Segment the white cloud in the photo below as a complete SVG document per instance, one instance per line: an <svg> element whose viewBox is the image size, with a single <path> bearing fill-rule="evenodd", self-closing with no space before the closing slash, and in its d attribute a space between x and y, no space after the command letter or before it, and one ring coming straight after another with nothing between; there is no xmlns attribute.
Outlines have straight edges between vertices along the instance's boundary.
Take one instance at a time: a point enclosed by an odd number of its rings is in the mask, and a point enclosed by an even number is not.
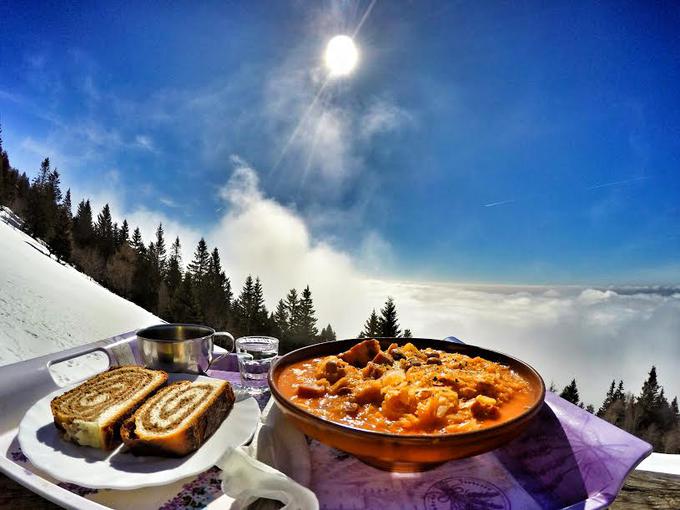
<svg viewBox="0 0 680 510"><path fill-rule="evenodd" d="M262 279L267 300L271 308L291 287L302 288L309 284L312 289L321 322L325 323L331 320L339 309L354 315L362 313L362 300L356 297L362 295L363 280L355 268L349 254L337 250L326 243L313 240L306 223L296 212L263 195L259 187L257 173L240 159L233 159L236 166L231 178L219 195L227 201L228 211L206 237L209 243L218 246L227 269L237 290L248 274L258 275Z"/></svg>
<svg viewBox="0 0 680 510"><path fill-rule="evenodd" d="M376 231L369 231L363 238L359 249L355 254L358 266L367 273L372 275L376 275L394 274L396 258L389 242Z"/></svg>
<svg viewBox="0 0 680 510"><path fill-rule="evenodd" d="M181 206L180 205L172 199L170 197L164 196L160 196L162 197L159 197L158 201L167 207L173 208L177 208Z"/></svg>
<svg viewBox="0 0 680 510"><path fill-rule="evenodd" d="M149 136L145 135L137 135L135 138L135 142L137 146L150 152L156 153L157 150L152 140Z"/></svg>
<svg viewBox="0 0 680 510"><path fill-rule="evenodd" d="M680 394L680 375L675 368L680 352L677 333L680 329L680 295L667 296L573 287L550 287L466 286L446 283L394 281L376 277L382 256L389 260L391 248L378 236L366 239L363 258L338 249L325 242L314 239L300 214L265 196L260 189L256 172L241 160L234 160L237 166L229 182L221 192L229 210L206 238L209 243L218 245L237 292L247 274L259 275L263 281L267 303L271 309L290 287L300 288L309 284L313 293L321 326L330 322L341 337L355 337L372 308L380 309L387 295L396 298L402 327L408 327L418 336L438 338L454 335L468 342L509 353L534 364L548 383L552 380L562 387L576 376L584 400L598 405L612 379L623 379L627 388L637 393L652 364L656 364L668 394ZM365 264L366 253L372 253L373 264Z"/></svg>
<svg viewBox="0 0 680 510"><path fill-rule="evenodd" d="M375 100L369 107L361 119L360 130L363 137L370 138L378 134L393 131L399 129L413 121L412 116L406 111L395 104L384 100Z"/></svg>

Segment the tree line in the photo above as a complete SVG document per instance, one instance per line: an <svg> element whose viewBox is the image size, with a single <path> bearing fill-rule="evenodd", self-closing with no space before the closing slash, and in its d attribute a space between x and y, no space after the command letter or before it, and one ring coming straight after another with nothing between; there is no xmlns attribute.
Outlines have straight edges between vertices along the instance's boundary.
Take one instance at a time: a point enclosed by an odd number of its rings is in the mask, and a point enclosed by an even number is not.
<svg viewBox="0 0 680 510"><path fill-rule="evenodd" d="M210 249L203 237L198 243L188 264L184 264L179 236L168 247L162 223L157 226L154 239L146 245L138 227L132 231L126 219L120 224L114 221L108 203L96 215L88 199L80 200L74 215L70 189L62 194L59 170L51 167L49 158L44 158L37 175L33 179L11 167L7 153L3 150L0 127L0 205L6 205L23 219L23 229L30 235L43 241L58 260L72 265L105 287L167 321L206 324L218 330L230 331L234 336L269 335L279 338L281 351L286 352L311 343L335 340L337 336L330 323L319 330L311 289L308 285L300 291L294 288L278 301L275 310L269 311L265 305L263 285L260 279L249 275L236 296L223 268L218 247ZM394 300L388 298L379 321L375 311L371 316L376 322L362 332L362 336L401 336ZM410 330L404 330L404 336L410 336Z"/></svg>
<svg viewBox="0 0 680 510"><path fill-rule="evenodd" d="M593 405L584 406L580 398L575 378L559 393L561 397L581 407L585 407L588 411L626 431L652 444L654 451L675 454L680 453L680 413L677 396L669 402L665 394L664 389L658 382L656 367L652 366L647 378L638 395L625 391L623 381L612 381L605 395L605 400L596 412ZM557 388L551 384L551 391L557 392Z"/></svg>

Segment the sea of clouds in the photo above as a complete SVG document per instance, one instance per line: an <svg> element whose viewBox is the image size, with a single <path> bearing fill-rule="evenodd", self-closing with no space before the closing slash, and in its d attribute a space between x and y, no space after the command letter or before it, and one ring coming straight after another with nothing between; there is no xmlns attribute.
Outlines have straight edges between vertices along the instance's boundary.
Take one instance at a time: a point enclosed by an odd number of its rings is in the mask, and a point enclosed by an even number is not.
<svg viewBox="0 0 680 510"><path fill-rule="evenodd" d="M680 356L680 290L647 288L597 288L569 286L531 286L473 285L439 281L407 281L396 274L386 278L376 262L392 257L388 243L372 232L359 249L350 251L314 237L305 218L291 206L285 206L264 194L256 171L240 158L234 156L232 176L220 191L225 211L211 229L203 233L209 245L219 247L224 265L237 293L247 274L257 275L262 279L269 310L292 288L311 287L321 328L330 322L340 338L355 337L373 308L379 310L388 295L397 302L401 328L410 328L415 336L437 338L453 335L469 343L505 352L527 361L536 367L549 385L553 381L560 389L575 376L584 402L599 405L612 379L622 379L627 390L638 393L651 366L655 365L668 395L680 395L680 372L677 367ZM132 225L140 225L146 240L152 239L156 225L162 220L169 237L178 234L184 242L186 259L200 236L198 232L151 210L127 210L120 206L112 209L124 213Z"/></svg>
<svg viewBox="0 0 680 510"><path fill-rule="evenodd" d="M667 395L680 395L680 374L677 369L680 358L680 292L657 292L652 289L606 289L558 287L468 286L443 283L418 283L375 281L370 283L377 299L380 293L393 295L399 304L401 324L412 329L417 336L438 338L452 334L467 342L508 353L527 361L539 370L548 385L552 381L560 388L576 377L583 401L599 406L611 379L622 379L627 390L638 393L650 367L655 364Z"/></svg>

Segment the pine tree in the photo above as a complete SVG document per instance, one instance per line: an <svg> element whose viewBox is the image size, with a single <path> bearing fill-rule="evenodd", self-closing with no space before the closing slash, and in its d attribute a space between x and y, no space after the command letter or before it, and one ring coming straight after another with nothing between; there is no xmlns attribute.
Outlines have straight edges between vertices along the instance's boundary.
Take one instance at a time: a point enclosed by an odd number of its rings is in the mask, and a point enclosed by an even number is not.
<svg viewBox="0 0 680 510"><path fill-rule="evenodd" d="M141 307L152 311L152 304L150 278L150 266L147 249L141 242L136 250L137 255L135 261L135 266L132 281L132 300Z"/></svg>
<svg viewBox="0 0 680 510"><path fill-rule="evenodd" d="M159 270L159 266L157 248L154 242L150 242L147 250L146 263L148 271L147 280L148 289L147 302L147 309L157 314L161 313L158 309L162 278Z"/></svg>
<svg viewBox="0 0 680 510"><path fill-rule="evenodd" d="M293 288L287 293L285 304L288 320L288 337L291 339L296 339L299 337L300 327L300 302L297 291Z"/></svg>
<svg viewBox="0 0 680 510"><path fill-rule="evenodd" d="M58 260L68 262L71 260L72 248L72 222L71 199L70 189L69 188L62 203L56 206L56 218L54 218L54 228L48 241L51 251L56 255ZM55 194L55 197L61 196L61 192ZM58 183L56 187L58 190Z"/></svg>
<svg viewBox="0 0 680 510"><path fill-rule="evenodd" d="M113 223L109 205L107 202L98 216L95 228L96 243L99 251L106 261L115 251L115 245L113 227Z"/></svg>
<svg viewBox="0 0 680 510"><path fill-rule="evenodd" d="M276 309L273 315L274 322L275 326L274 333L276 337L283 341L288 338L289 334L289 318L288 309L286 305L281 298L278 302Z"/></svg>
<svg viewBox="0 0 680 510"><path fill-rule="evenodd" d="M12 210L25 218L30 194L30 182L25 172L20 175L14 172L10 172L9 177L9 189L8 202ZM5 161L5 165L9 167L8 161ZM12 181L16 178L16 182L12 185ZM6 158L6 153L2 156Z"/></svg>
<svg viewBox="0 0 680 510"><path fill-rule="evenodd" d="M182 256L181 255L181 245L179 237L177 236L171 247L171 249L170 256L176 260L181 267Z"/></svg>
<svg viewBox="0 0 680 510"><path fill-rule="evenodd" d="M16 185L18 178L18 172L11 167L7 153L3 148L1 135L2 131L2 127L0 124L0 205L12 205L12 203L16 197Z"/></svg>
<svg viewBox="0 0 680 510"><path fill-rule="evenodd" d="M193 261L188 265L188 272L191 274L194 285L201 282L201 281L208 271L210 259L210 255L204 238L201 238L198 244L195 252Z"/></svg>
<svg viewBox="0 0 680 510"><path fill-rule="evenodd" d="M657 375L655 366L652 366L647 379L643 384L641 392L635 403L635 423L633 433L640 435L644 435L647 440L653 441L657 438L648 437L650 436L648 429L653 424L659 397L660 387L658 383Z"/></svg>
<svg viewBox="0 0 680 510"><path fill-rule="evenodd" d="M48 190L50 202L57 204L61 202L62 198L62 193L60 187L61 184L60 179L60 173L55 169L49 173L47 182L48 186Z"/></svg>
<svg viewBox="0 0 680 510"><path fill-rule="evenodd" d="M184 277L180 286L172 296L169 311L169 319L173 322L180 322L198 324L203 323L203 317L201 313L200 308L195 296L191 274L187 272Z"/></svg>
<svg viewBox="0 0 680 510"><path fill-rule="evenodd" d="M600 408L598 409L597 414L598 417L602 417L605 413L614 400L615 386L615 380L612 380L609 389L606 394L605 398Z"/></svg>
<svg viewBox="0 0 680 510"><path fill-rule="evenodd" d="M616 390L613 395L613 400L616 401L618 400L623 401L625 398L625 394L623 382L624 381L620 380Z"/></svg>
<svg viewBox="0 0 680 510"><path fill-rule="evenodd" d="M138 227L134 230L131 242L132 246L138 254L146 253L146 251L140 231Z"/></svg>
<svg viewBox="0 0 680 510"><path fill-rule="evenodd" d="M658 382L656 370L655 366L652 366L647 379L643 384L642 390L640 395L638 398L638 404L648 409L652 409L658 399L660 388Z"/></svg>
<svg viewBox="0 0 680 510"><path fill-rule="evenodd" d="M297 339L305 343L313 343L314 339L317 335L318 331L316 327L317 318L315 317L315 313L312 296L309 286L306 286L302 293L298 309L299 311L297 329L296 333L298 337Z"/></svg>
<svg viewBox="0 0 680 510"><path fill-rule="evenodd" d="M257 334L266 335L270 333L269 326L269 314L265 305L263 287L260 279L256 276L255 284L253 290L253 306L254 328Z"/></svg>
<svg viewBox="0 0 680 510"><path fill-rule="evenodd" d="M172 296L182 283L181 248L179 237L178 236L173 244L172 244L168 261L168 266L165 280L170 296Z"/></svg>
<svg viewBox="0 0 680 510"><path fill-rule="evenodd" d="M255 284L251 275L248 275L240 294L234 306L236 314L235 321L236 330L239 335L245 336L254 334L255 318L256 311Z"/></svg>
<svg viewBox="0 0 680 510"><path fill-rule="evenodd" d="M92 245L94 241L94 231L91 206L89 200L83 200L79 203L75 217L73 219L73 234L74 242L80 247L87 247Z"/></svg>
<svg viewBox="0 0 680 510"><path fill-rule="evenodd" d="M126 219L124 219L121 227L119 231L118 236L117 244L119 247L125 245L129 242L129 227L128 223Z"/></svg>
<svg viewBox="0 0 680 510"><path fill-rule="evenodd" d="M675 418L671 405L665 395L665 392L662 386L659 395L654 407L655 411L654 422L663 432L670 430L674 424Z"/></svg>
<svg viewBox="0 0 680 510"><path fill-rule="evenodd" d="M29 190L28 201L28 206L25 212L25 227L30 235L47 241L53 231L55 215L53 214L56 210L56 202L53 201L53 194L51 191L51 179L53 181L49 158L45 158L42 163L38 174L34 179Z"/></svg>
<svg viewBox="0 0 680 510"><path fill-rule="evenodd" d="M359 338L375 338L381 336L380 331L380 321L376 313L375 309L373 309L372 313L366 321L363 329L359 334Z"/></svg>
<svg viewBox="0 0 680 510"><path fill-rule="evenodd" d="M383 308L381 310L381 315L379 319L379 332L381 337L399 337L401 332L398 322L396 307L393 298L388 297Z"/></svg>
<svg viewBox="0 0 680 510"><path fill-rule="evenodd" d="M403 334L403 338L412 338L412 333L410 329L405 329Z"/></svg>
<svg viewBox="0 0 680 510"><path fill-rule="evenodd" d="M225 328L230 325L231 318L230 317L232 296L231 285L222 268L218 249L214 248L210 256L207 272L200 284L197 290L198 300L202 310L206 323L216 328Z"/></svg>
<svg viewBox="0 0 680 510"><path fill-rule="evenodd" d="M72 222L67 208L62 205L58 210L54 232L53 236L50 240L50 247L56 256L58 260L68 262L71 260L72 249L71 242L71 228Z"/></svg>
<svg viewBox="0 0 680 510"><path fill-rule="evenodd" d="M578 406L580 402L579 393L577 387L576 380L572 379L571 383L565 387L561 393L560 392L560 397Z"/></svg>
<svg viewBox="0 0 680 510"><path fill-rule="evenodd" d="M633 433L652 444L656 451L662 451L664 447L664 436L675 426L675 416L672 408L665 396L664 390L659 384L655 366L651 367L648 378L644 383L639 397L635 400L635 416Z"/></svg>
<svg viewBox="0 0 680 510"><path fill-rule="evenodd" d="M25 206L24 201L30 188L30 184L25 174L20 176L18 171L12 168L10 164L7 152L3 149L1 135L2 128L0 125L0 205L6 205L13 209L15 213L25 216ZM20 197L20 187L23 188L24 193L23 197Z"/></svg>
<svg viewBox="0 0 680 510"><path fill-rule="evenodd" d="M156 254L158 265L158 270L162 278L164 278L166 273L166 259L167 255L164 237L164 232L163 227L161 222L156 231Z"/></svg>
<svg viewBox="0 0 680 510"><path fill-rule="evenodd" d="M72 213L72 202L70 188L67 191L66 195L62 204L62 206L69 220L70 222L73 218Z"/></svg>
<svg viewBox="0 0 680 510"><path fill-rule="evenodd" d="M319 336L319 341L323 342L332 341L336 340L337 338L335 333L332 328L330 324L329 324L324 328L323 328Z"/></svg>
<svg viewBox="0 0 680 510"><path fill-rule="evenodd" d="M114 253L118 249L120 245L119 242L120 230L118 225L116 221L113 224L113 236L112 234L113 239Z"/></svg>

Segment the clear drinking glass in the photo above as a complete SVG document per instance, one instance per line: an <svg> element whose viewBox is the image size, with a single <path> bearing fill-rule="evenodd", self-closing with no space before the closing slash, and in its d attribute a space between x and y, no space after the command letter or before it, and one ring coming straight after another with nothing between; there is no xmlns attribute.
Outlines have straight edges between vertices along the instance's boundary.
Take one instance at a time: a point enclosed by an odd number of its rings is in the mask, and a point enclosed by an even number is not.
<svg viewBox="0 0 680 510"><path fill-rule="evenodd" d="M265 336L248 336L239 338L235 342L235 351L237 355L240 374L243 388L251 395L258 395L268 391L268 386L267 379L269 371L278 354L279 340L273 337Z"/></svg>

